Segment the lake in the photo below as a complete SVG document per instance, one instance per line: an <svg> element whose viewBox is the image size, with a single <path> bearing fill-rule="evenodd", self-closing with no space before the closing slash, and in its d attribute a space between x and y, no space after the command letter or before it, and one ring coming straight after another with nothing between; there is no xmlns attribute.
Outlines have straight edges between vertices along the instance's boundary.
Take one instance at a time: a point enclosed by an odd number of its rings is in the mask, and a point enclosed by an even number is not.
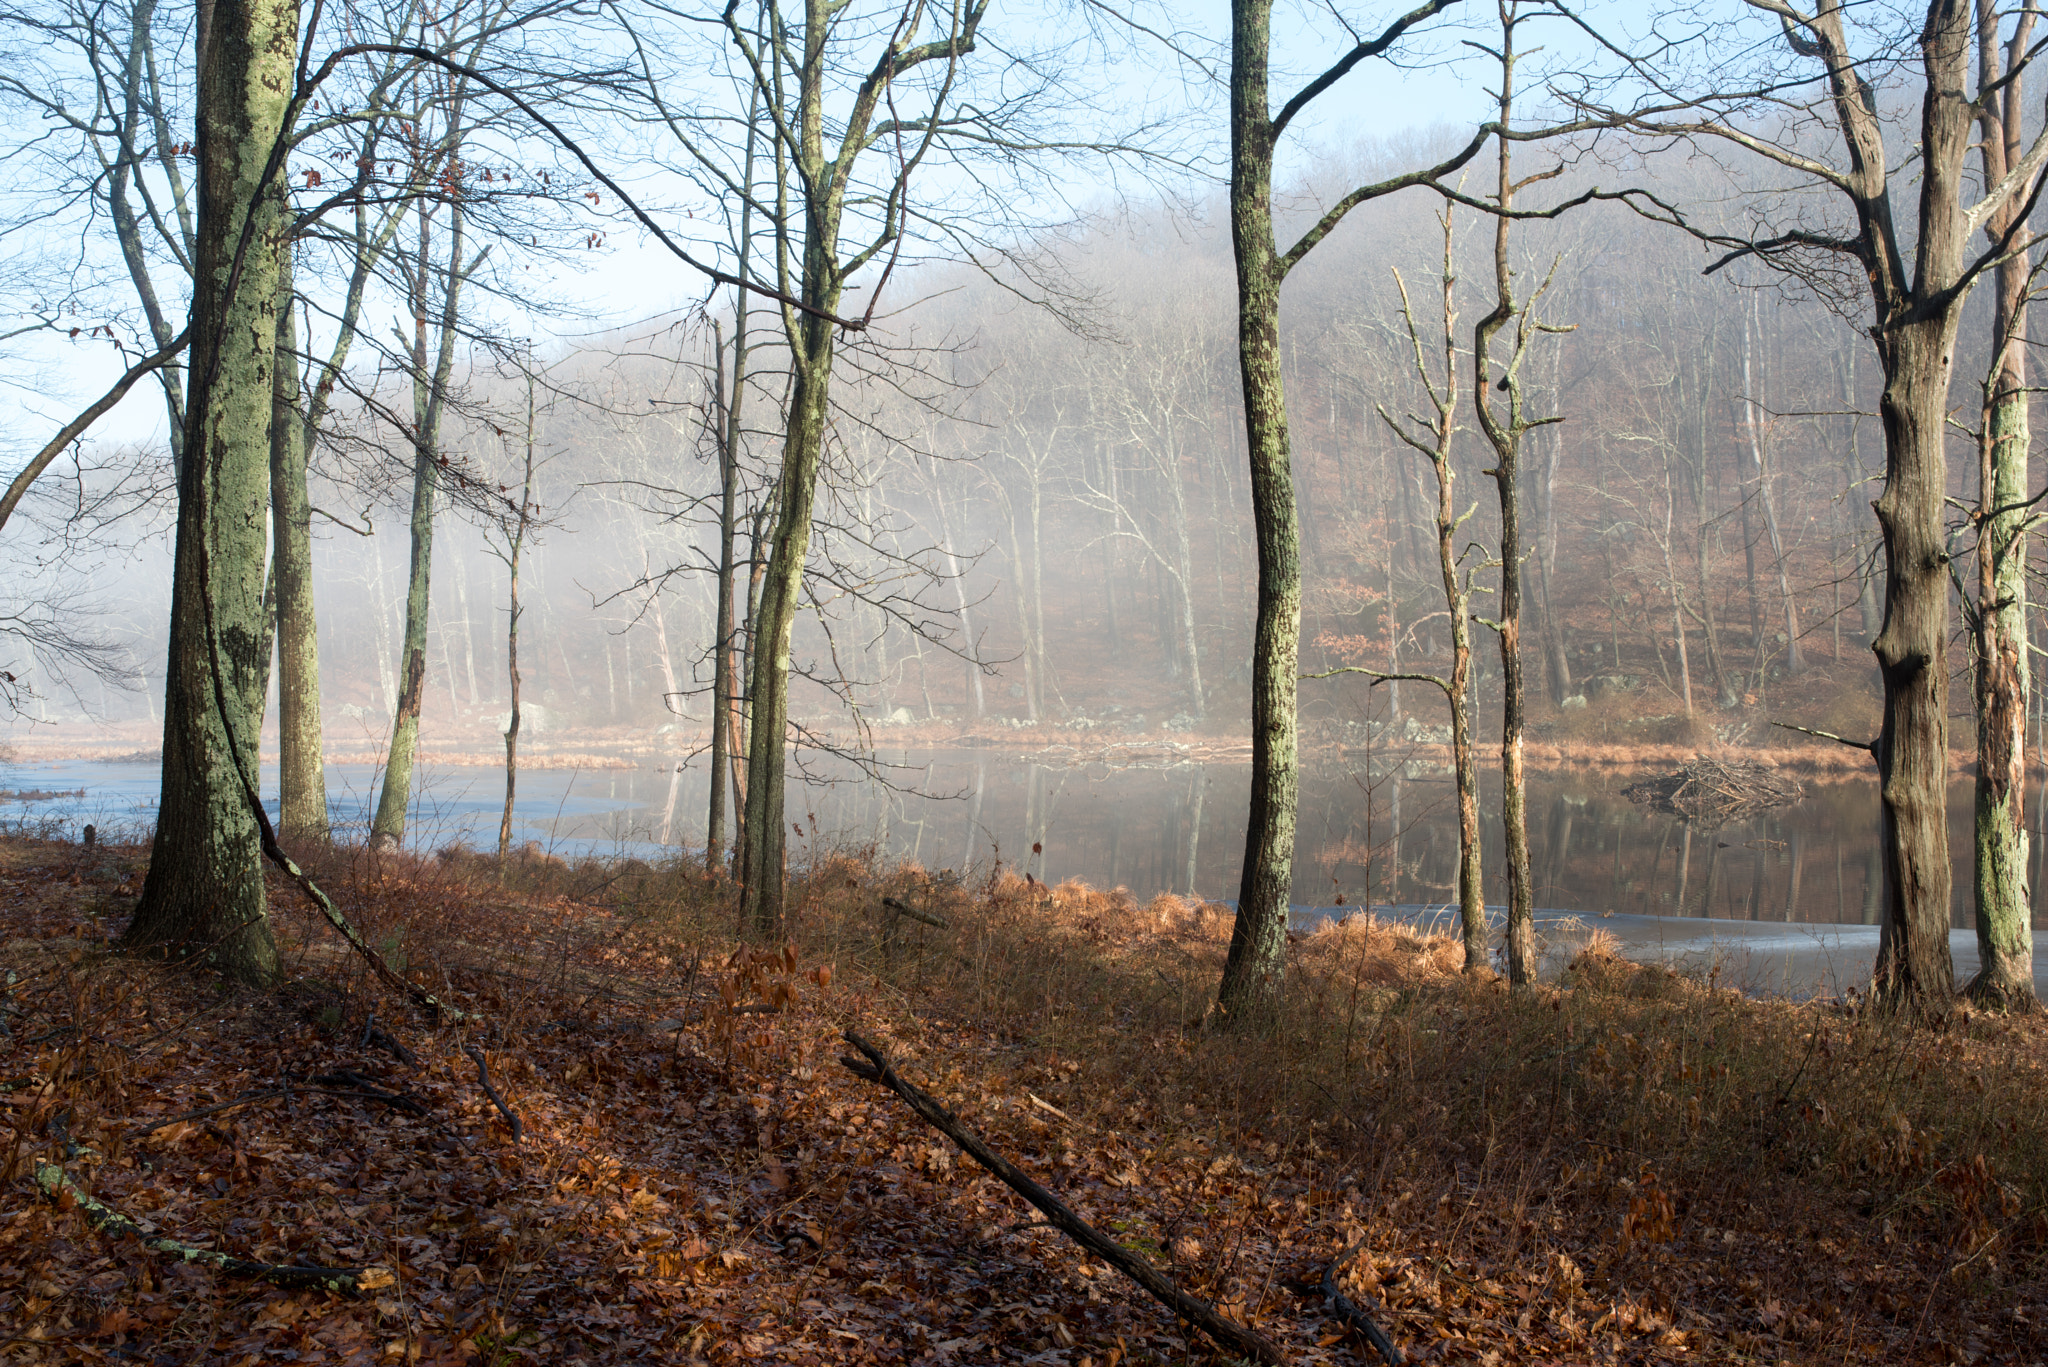
<svg viewBox="0 0 2048 1367"><path fill-rule="evenodd" d="M1878 914L1877 794L1874 780L1812 784L1801 802L1712 828L1633 804L1619 791L1638 776L1566 770L1532 774L1528 806L1536 900L1559 957L1593 924L1616 933L1632 951L1722 967L1732 980L1783 991L1836 991L1867 974ZM838 757L806 757L791 768L792 861L823 845L865 846L936 869L983 872L997 859L1054 884L1071 876L1101 887L1128 887L1141 901L1162 890L1229 901L1237 891L1249 779L1247 763L1188 763L1160 746L1074 763L999 751L882 751L868 772ZM1454 892L1457 837L1450 779L1411 764L1365 772L1360 762L1320 759L1304 767L1294 894L1299 924L1366 906L1418 920L1440 919ZM688 767L521 771L515 837L561 853L654 856L701 848L707 780L701 759ZM82 822L147 831L160 783L155 763L67 761L0 764L0 789L26 796L0 802L0 817L12 828L75 834ZM494 845L504 775L495 767L421 766L407 840L416 849ZM1950 790L1951 844L1957 864L1951 914L1959 971L1974 969L1970 884L1971 786L1963 779ZM329 767L330 808L343 831L365 831L379 776L370 765ZM1488 776L1485 831L1489 902L1503 898L1497 774ZM2048 928L2048 840L2034 839L2034 928ZM265 792L274 795L275 767L264 770Z"/></svg>

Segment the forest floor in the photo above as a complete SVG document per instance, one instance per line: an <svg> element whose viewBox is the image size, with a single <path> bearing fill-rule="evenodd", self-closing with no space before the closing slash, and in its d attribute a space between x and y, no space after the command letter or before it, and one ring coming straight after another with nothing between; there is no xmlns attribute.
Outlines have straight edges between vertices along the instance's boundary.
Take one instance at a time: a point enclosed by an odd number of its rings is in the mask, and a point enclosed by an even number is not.
<svg viewBox="0 0 2048 1367"><path fill-rule="evenodd" d="M792 873L788 945L751 948L733 938L731 890L688 868L325 853L312 870L391 964L465 1013L433 1025L373 978L287 884L271 890L286 979L262 993L110 952L140 885L146 849L16 840L0 857L0 1363L1041 1363L1085 1367L1222 1361L1215 1348L1056 1231L883 1089L840 1066L842 1031L859 1030L971 1127L1106 1233L1304 1364L1377 1360L1320 1295L1325 1268L1355 1246L1342 1283L1416 1363L2037 1363L2048 1355L2048 1024L1955 1012L1928 1023L1885 1021L1844 1002L1764 1002L1589 949L1563 981L1517 995L1457 975L1457 946L1357 917L1291 944L1285 1005L1267 1030L1233 1030L1207 1010L1228 938L1222 911L1167 896L1147 904L998 874L967 888L841 854ZM264 1263L383 1268L359 1299L228 1276L102 1233L70 1192L40 1193L35 1162L168 1239Z"/></svg>

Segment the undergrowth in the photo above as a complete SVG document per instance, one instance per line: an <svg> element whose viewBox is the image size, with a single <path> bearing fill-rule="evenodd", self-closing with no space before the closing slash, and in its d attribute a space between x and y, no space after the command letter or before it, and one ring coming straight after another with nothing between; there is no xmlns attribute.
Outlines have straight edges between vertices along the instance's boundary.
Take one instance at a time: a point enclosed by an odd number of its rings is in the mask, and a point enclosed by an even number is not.
<svg viewBox="0 0 2048 1367"><path fill-rule="evenodd" d="M1237 1028L1210 1009L1230 930L1226 909L987 870L963 881L853 850L815 849L790 874L786 941L752 946L738 936L733 888L690 863L321 851L310 865L385 958L470 1014L436 1028L408 1014L284 887L273 888L288 981L252 994L109 953L147 854L136 846L81 861L50 842L10 847L0 1074L32 1083L10 1094L0 1289L27 1332L0 1346L0 1361L71 1361L95 1345L260 1358L282 1346L326 1360L536 1360L1063 1361L1082 1367L1208 1357L903 1111L834 1063L839 1030L858 1027L1002 1148L1197 1292L1282 1338L1303 1361L1359 1360L1313 1289L1339 1248L1361 1246L1347 1273L1418 1361L2034 1361L2048 1344L2048 1092L2041 1022L1968 1013L1909 1023L1826 1003L1769 1002L1620 958L1596 939L1562 981L1519 994L1459 975L1456 943L1359 916L1292 940L1280 1013L1261 1029ZM398 1249L411 1299L359 1310L231 1290L165 1304L166 1279L126 1253L103 1260L75 1216L16 1201L29 1155L64 1153L95 1172L102 1191L260 1257L346 1260ZM346 1064L420 1099L424 1119L290 1097L153 1133L136 1123L227 1100L262 1079ZM520 1144L477 1086L474 1047L525 1120ZM419 1062L364 1064L374 1025L408 1038Z"/></svg>

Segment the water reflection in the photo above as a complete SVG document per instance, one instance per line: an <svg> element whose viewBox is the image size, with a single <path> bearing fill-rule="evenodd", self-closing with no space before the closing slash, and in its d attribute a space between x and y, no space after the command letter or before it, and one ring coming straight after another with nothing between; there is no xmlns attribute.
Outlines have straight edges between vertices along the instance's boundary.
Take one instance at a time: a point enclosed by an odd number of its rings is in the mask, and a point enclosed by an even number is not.
<svg viewBox="0 0 2048 1367"><path fill-rule="evenodd" d="M807 761L789 796L798 858L823 843L861 845L935 869L985 870L997 859L1052 883L1070 877L1147 896L1165 890L1227 900L1237 893L1250 767L1246 763L1182 763L1162 748L1092 763L1055 765L992 751L883 753L879 780L839 760ZM1874 781L1812 785L1802 802L1712 829L1633 805L1619 791L1634 777L1565 770L1532 775L1528 807L1537 905L1598 915L1707 918L1722 921L1875 925L1878 919L1877 795ZM1449 775L1411 764L1366 774L1354 762L1313 764L1303 774L1293 901L1308 907L1441 904L1453 900L1458 837ZM645 854L701 847L707 779L702 765L522 773L516 837L568 853ZM0 789L50 794L50 801L0 803L0 821L147 825L159 782L155 765L75 762L0 766ZM503 774L488 767L423 766L408 838L414 848L494 844ZM1967 779L1951 787L1952 925L1970 925L1971 790ZM377 775L366 766L330 766L334 816L345 828L366 823ZM1497 776L1488 775L1483 799L1489 902L1505 901ZM2047 929L2048 840L2037 831L2033 848L2034 927Z"/></svg>
<svg viewBox="0 0 2048 1367"><path fill-rule="evenodd" d="M812 807L825 830L873 838L881 848L934 867L986 867L996 856L1052 882L1070 876L1147 895L1160 889L1226 899L1237 892L1250 768L1242 764L1089 765L1053 768L1008 756L886 755L926 793L959 793L947 801L850 781L812 792ZM1877 924L1880 880L1877 792L1872 780L1812 785L1802 802L1713 828L1634 805L1619 790L1635 777L1566 771L1532 775L1528 802L1536 904L1584 913L1788 923ZM1448 777L1403 765L1367 779L1356 767L1326 765L1303 774L1293 901L1307 906L1440 904L1454 898L1457 844L1454 797ZM1964 780L1950 790L1951 842L1956 861L1951 924L1970 925L1971 786ZM1488 775L1483 796L1489 902L1505 900L1498 778ZM2042 888L2048 840L2034 841L2035 927L2048 927Z"/></svg>

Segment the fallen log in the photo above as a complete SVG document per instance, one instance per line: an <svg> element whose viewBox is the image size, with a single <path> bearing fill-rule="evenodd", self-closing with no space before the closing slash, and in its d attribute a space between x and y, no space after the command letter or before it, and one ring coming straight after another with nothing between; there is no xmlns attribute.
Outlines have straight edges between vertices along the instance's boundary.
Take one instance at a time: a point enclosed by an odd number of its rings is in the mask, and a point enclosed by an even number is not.
<svg viewBox="0 0 2048 1367"><path fill-rule="evenodd" d="M842 1037L866 1058L841 1057L842 1064L855 1074L886 1087L904 1100L920 1117L951 1139L960 1149L1041 1211L1051 1225L1138 1284L1158 1301L1229 1350L1272 1367L1284 1367L1288 1356L1277 1343L1247 1326L1228 1319L1208 1303L1185 1292L1147 1260L1097 1231L1053 1193L988 1147L933 1097L900 1077L877 1047L849 1029Z"/></svg>
<svg viewBox="0 0 2048 1367"><path fill-rule="evenodd" d="M34 1165L34 1180L42 1196L61 1209L75 1206L97 1232L115 1239L136 1239L145 1248L187 1263L210 1267L228 1276L261 1281L289 1290L324 1290L335 1294L355 1296L396 1286L396 1278L389 1268L374 1266L346 1268L266 1264L184 1244L169 1238L149 1235L131 1219L78 1189L59 1164L38 1158Z"/></svg>
<svg viewBox="0 0 2048 1367"><path fill-rule="evenodd" d="M950 929L950 923L945 919L930 913L916 909L897 898L885 896L882 900L883 906L898 914L939 929Z"/></svg>
<svg viewBox="0 0 2048 1367"><path fill-rule="evenodd" d="M1322 1293L1338 1317L1351 1327L1360 1331L1390 1367L1402 1367L1404 1359L1389 1337L1371 1317L1341 1289L1339 1278L1341 1271L1364 1246L1365 1240L1360 1240L1339 1254L1326 1271L1322 1281Z"/></svg>

